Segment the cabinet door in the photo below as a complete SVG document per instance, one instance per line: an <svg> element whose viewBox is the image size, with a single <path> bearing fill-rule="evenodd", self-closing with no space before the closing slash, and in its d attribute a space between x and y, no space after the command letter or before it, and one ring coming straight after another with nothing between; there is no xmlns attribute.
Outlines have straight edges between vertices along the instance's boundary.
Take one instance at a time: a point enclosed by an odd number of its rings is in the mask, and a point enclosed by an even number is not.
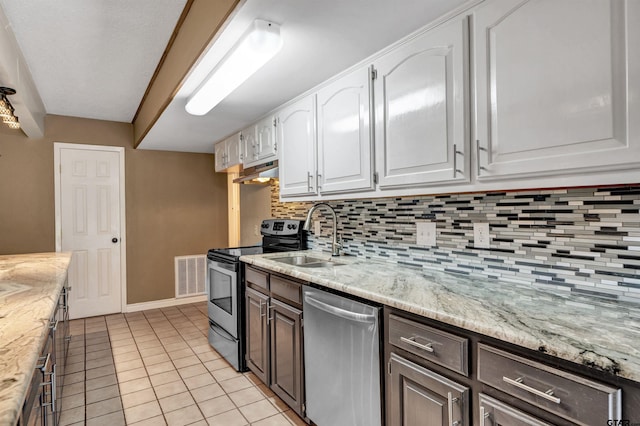
<svg viewBox="0 0 640 426"><path fill-rule="evenodd" d="M318 190L321 194L336 192L364 190L373 188L372 169L372 152L370 122L370 89L371 75L369 69L360 69L320 89L317 95L318 111Z"/></svg>
<svg viewBox="0 0 640 426"><path fill-rule="evenodd" d="M414 185L425 185L469 180L467 75L468 65L468 27L467 18L462 18L436 28L398 47L374 63L377 74L374 89L376 108L376 162L380 188Z"/></svg>
<svg viewBox="0 0 640 426"><path fill-rule="evenodd" d="M275 124L274 117L270 116L262 120L256 124L256 129L258 149L258 158L260 163L277 159L277 147L275 131Z"/></svg>
<svg viewBox="0 0 640 426"><path fill-rule="evenodd" d="M479 412L480 426L498 425L521 426L551 426L551 425L521 411L481 393L479 396Z"/></svg>
<svg viewBox="0 0 640 426"><path fill-rule="evenodd" d="M315 114L315 94L304 98L280 111L277 120L277 134L280 153L279 168L280 192L281 197L316 194L316 141Z"/></svg>
<svg viewBox="0 0 640 426"><path fill-rule="evenodd" d="M226 141L220 141L214 145L214 157L215 171L220 172L226 169Z"/></svg>
<svg viewBox="0 0 640 426"><path fill-rule="evenodd" d="M632 95L639 90L638 65L639 32L631 29L640 21L640 9L635 1L601 0L579 1L579 14L574 0L494 0L478 8L474 15L475 64L477 113L476 127L478 174L481 180L517 176L535 176L629 168L640 159L640 137L634 124L640 119L637 99Z"/></svg>
<svg viewBox="0 0 640 426"><path fill-rule="evenodd" d="M260 162L259 157L259 146L257 141L256 126L254 125L242 131L241 135L244 155L243 162L244 167L249 167L252 165L258 164Z"/></svg>
<svg viewBox="0 0 640 426"><path fill-rule="evenodd" d="M428 369L411 362L391 352L390 361L390 376L387 405L388 426L428 426L460 424L469 425L469 389L440 375L435 373Z"/></svg>
<svg viewBox="0 0 640 426"><path fill-rule="evenodd" d="M304 385L303 378L302 333L302 311L272 298L270 308L272 317L270 326L271 336L271 389L289 406L302 416L303 392Z"/></svg>
<svg viewBox="0 0 640 426"><path fill-rule="evenodd" d="M242 146L241 135L242 134L238 133L231 136L225 140L226 150L226 167L228 168L242 163L243 159L243 151Z"/></svg>
<svg viewBox="0 0 640 426"><path fill-rule="evenodd" d="M250 288L246 288L246 360L248 368L265 383L269 384L269 365L268 361L269 351L269 335L267 315L268 305L268 297Z"/></svg>

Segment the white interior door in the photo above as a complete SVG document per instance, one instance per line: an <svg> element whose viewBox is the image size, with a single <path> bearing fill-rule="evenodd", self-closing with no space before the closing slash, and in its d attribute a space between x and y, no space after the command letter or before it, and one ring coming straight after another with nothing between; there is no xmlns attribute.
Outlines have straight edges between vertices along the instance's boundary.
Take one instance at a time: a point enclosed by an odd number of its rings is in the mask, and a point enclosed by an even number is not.
<svg viewBox="0 0 640 426"><path fill-rule="evenodd" d="M70 318L78 318L122 312L122 288L123 272L122 257L124 231L121 205L123 198L121 180L124 150L107 147L102 151L99 146L86 149L73 147L68 144L56 144L56 162L59 162L59 182L56 202L59 215L56 222L59 226L58 247L61 251L72 251L73 255L69 271L70 299Z"/></svg>

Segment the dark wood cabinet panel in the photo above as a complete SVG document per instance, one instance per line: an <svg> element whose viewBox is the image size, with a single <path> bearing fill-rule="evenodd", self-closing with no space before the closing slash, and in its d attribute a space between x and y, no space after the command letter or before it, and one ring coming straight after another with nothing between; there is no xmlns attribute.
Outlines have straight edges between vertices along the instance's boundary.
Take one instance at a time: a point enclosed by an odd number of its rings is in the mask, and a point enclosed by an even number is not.
<svg viewBox="0 0 640 426"><path fill-rule="evenodd" d="M265 383L269 384L269 365L268 361L269 351L269 333L267 312L269 297L247 287L245 300L246 302L246 360L248 368Z"/></svg>
<svg viewBox="0 0 640 426"><path fill-rule="evenodd" d="M271 303L272 316L271 321L271 342L270 346L271 352L271 389L286 403L295 411L301 414L303 401L303 378L302 333L302 311L273 299Z"/></svg>

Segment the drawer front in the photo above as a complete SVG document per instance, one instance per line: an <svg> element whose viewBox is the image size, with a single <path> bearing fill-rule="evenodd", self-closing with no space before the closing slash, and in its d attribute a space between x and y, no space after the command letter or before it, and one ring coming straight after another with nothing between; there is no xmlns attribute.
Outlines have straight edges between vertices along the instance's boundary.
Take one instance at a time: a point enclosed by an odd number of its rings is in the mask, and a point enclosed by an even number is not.
<svg viewBox="0 0 640 426"><path fill-rule="evenodd" d="M521 426L552 426L552 425L534 417L486 395L481 393L479 396L479 412L480 426L498 425Z"/></svg>
<svg viewBox="0 0 640 426"><path fill-rule="evenodd" d="M460 337L420 323L390 314L389 319L389 344L412 353L425 359L445 367L465 376L468 376L468 339Z"/></svg>
<svg viewBox="0 0 640 426"><path fill-rule="evenodd" d="M294 303L298 305L302 305L301 287L300 283L276 276L272 275L270 281L270 287L272 296L278 296L279 298L283 298Z"/></svg>
<svg viewBox="0 0 640 426"><path fill-rule="evenodd" d="M621 390L533 361L506 352L483 344L478 344L478 380L501 391L581 425L607 424L608 419L621 419Z"/></svg>
<svg viewBox="0 0 640 426"><path fill-rule="evenodd" d="M245 280L248 286L251 287L268 291L269 289L269 278L267 273L254 269L250 267L246 267L245 274Z"/></svg>

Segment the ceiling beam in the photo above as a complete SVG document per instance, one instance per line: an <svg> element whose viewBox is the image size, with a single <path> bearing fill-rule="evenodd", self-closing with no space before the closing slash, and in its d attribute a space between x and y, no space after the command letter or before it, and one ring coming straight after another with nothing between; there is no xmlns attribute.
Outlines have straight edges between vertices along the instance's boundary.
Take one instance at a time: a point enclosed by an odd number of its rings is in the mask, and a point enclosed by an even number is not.
<svg viewBox="0 0 640 426"><path fill-rule="evenodd" d="M18 116L22 131L28 138L40 138L44 136L44 118L46 114L45 107L37 89L9 22L4 12L0 6L0 86L9 87L16 90L16 94L7 97L15 109L16 116Z"/></svg>
<svg viewBox="0 0 640 426"><path fill-rule="evenodd" d="M237 6L242 0L189 0L186 5L170 41L133 119L134 137L134 147L137 147L178 92L190 70L207 48Z"/></svg>

